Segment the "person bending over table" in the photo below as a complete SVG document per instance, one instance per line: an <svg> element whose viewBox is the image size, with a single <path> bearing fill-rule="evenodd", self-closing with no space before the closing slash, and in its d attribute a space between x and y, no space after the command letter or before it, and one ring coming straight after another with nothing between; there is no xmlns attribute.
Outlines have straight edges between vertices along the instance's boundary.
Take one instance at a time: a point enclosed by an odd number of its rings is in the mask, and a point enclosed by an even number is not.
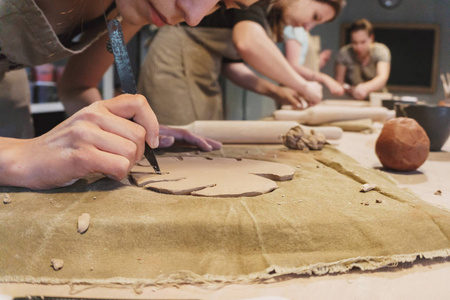
<svg viewBox="0 0 450 300"><path fill-rule="evenodd" d="M304 97L313 106L322 100L322 86L316 82L308 82L292 68L274 42L274 38L267 32L276 30L280 24L298 24L312 26L332 20L339 12L343 4L343 0L279 0L274 3L258 2L246 10L238 10L218 11L208 16L195 28L183 24L177 27L161 27L151 42L147 56L140 70L138 89L149 101L159 120L164 124L183 125L198 120L214 120L223 118L222 105L222 96L219 80L221 73L233 82L254 92L272 97L280 104L291 104L298 108L302 106L300 96ZM247 64L260 73L285 86L280 87L256 75Z"/></svg>
<svg viewBox="0 0 450 300"><path fill-rule="evenodd" d="M343 86L327 74L320 72L320 65L325 63L320 60L327 60L326 56L321 59L321 54L316 54L318 58L313 58L314 62L318 66L309 67L307 65L308 63L307 58L312 56L309 50L314 45L309 45L314 41L308 32L313 28L286 26L283 31L284 37L284 51L287 60L298 73L307 80L320 82L326 86L334 96L343 96L345 93ZM323 52L323 56L332 55L328 52Z"/></svg>
<svg viewBox="0 0 450 300"><path fill-rule="evenodd" d="M372 23L365 19L361 19L352 23L349 30L350 34L351 43L341 48L336 56L335 79L342 84L346 83L351 86L346 91L354 98L360 100L367 99L371 92L387 92L386 84L388 80L390 71L391 57L390 51L387 46L381 43L374 42L374 35Z"/></svg>
<svg viewBox="0 0 450 300"><path fill-rule="evenodd" d="M153 149L159 146L159 134L172 136L161 140L161 144L170 144L175 139L183 139L192 143L204 150L220 149L220 143L198 137L186 131L159 126L156 118L146 99L141 95L123 95L103 101L97 87L104 73L113 61L113 56L106 51L107 38L106 20L121 17L124 34L128 41L144 24L173 25L184 21L191 26L197 25L204 16L223 6L227 8L238 8L251 5L257 0L107 0L90 1L86 0L55 1L51 0L24 0L18 1L0 0L0 186L18 186L34 189L43 189L65 186L90 173L102 173L114 179L124 178L130 169L143 155L145 140ZM55 61L70 56L59 86L59 95L68 113L73 115L44 135L34 138L29 107L30 97L26 73L23 68Z"/></svg>

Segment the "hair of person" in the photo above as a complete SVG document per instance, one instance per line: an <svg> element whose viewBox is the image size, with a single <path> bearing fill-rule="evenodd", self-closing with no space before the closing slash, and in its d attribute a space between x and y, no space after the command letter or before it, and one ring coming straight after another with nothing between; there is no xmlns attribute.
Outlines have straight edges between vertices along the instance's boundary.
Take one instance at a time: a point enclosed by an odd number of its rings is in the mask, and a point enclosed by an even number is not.
<svg viewBox="0 0 450 300"><path fill-rule="evenodd" d="M363 30L367 32L369 36L372 36L374 33L373 25L366 19L362 18L364 19L359 19L355 21L350 25L349 30L350 34L352 34L354 32L361 30Z"/></svg>
<svg viewBox="0 0 450 300"><path fill-rule="evenodd" d="M286 25L283 20L283 13L285 8L290 4L297 1L303 1L301 0L278 0L271 6L267 16L268 22L274 36L274 41L281 42L283 39L283 30ZM335 13L332 19L327 22L335 20L345 6L346 4L346 0L312 0L330 5L333 9Z"/></svg>

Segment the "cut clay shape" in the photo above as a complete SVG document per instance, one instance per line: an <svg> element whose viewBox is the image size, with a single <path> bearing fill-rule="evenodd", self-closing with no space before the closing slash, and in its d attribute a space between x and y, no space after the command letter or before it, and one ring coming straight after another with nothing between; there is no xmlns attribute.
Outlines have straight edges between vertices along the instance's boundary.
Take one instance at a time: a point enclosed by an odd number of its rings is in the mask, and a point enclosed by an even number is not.
<svg viewBox="0 0 450 300"><path fill-rule="evenodd" d="M163 175L157 175L147 161L143 160L132 168L131 174L137 185L156 191L169 194L221 197L255 196L270 192L279 187L273 180L280 181L284 181L292 179L294 174L294 169L289 166L283 164L264 161L245 159L223 158L185 157L159 157L158 162Z"/></svg>

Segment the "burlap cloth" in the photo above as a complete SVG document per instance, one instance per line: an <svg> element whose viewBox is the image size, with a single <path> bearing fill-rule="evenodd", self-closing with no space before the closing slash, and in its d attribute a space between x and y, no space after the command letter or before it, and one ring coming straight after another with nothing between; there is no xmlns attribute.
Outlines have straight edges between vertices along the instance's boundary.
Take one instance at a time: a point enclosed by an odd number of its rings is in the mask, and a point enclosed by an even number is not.
<svg viewBox="0 0 450 300"><path fill-rule="evenodd" d="M219 156L255 158L285 163L297 169L293 181L278 182L279 189L263 196L235 198L209 198L160 194L100 177L80 181L70 187L43 192L36 192L15 188L0 188L0 193L9 193L13 202L9 204L0 203L0 282L51 283L55 284L130 285L137 286L216 282L259 282L284 274L321 274L346 271L354 267L371 270L401 262L413 261L418 257L448 257L450 246L450 213L422 201L409 191L400 189L382 172L364 167L331 146L326 146L323 151L304 153L278 146L228 146L212 155ZM77 233L77 217L86 212L91 215L91 226L85 234ZM379 191L360 193L361 184L368 182L379 184ZM64 268L55 272L49 263L52 258L64 259ZM190 155L211 155L191 152Z"/></svg>

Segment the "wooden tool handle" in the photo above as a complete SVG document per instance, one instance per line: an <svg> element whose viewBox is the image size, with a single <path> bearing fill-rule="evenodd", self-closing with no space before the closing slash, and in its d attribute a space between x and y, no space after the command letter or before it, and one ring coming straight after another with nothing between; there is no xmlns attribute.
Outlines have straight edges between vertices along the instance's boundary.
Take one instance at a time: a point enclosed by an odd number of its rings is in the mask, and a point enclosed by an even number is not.
<svg viewBox="0 0 450 300"><path fill-rule="evenodd" d="M293 121L197 121L185 126L172 126L170 127L186 129L196 134L225 143L256 144L273 144L282 143L282 135L286 134L289 129L299 125L297 122ZM317 132L323 133L327 139L339 139L342 135L342 130L337 127L318 127L313 129ZM310 128L303 127L306 130L310 130Z"/></svg>

